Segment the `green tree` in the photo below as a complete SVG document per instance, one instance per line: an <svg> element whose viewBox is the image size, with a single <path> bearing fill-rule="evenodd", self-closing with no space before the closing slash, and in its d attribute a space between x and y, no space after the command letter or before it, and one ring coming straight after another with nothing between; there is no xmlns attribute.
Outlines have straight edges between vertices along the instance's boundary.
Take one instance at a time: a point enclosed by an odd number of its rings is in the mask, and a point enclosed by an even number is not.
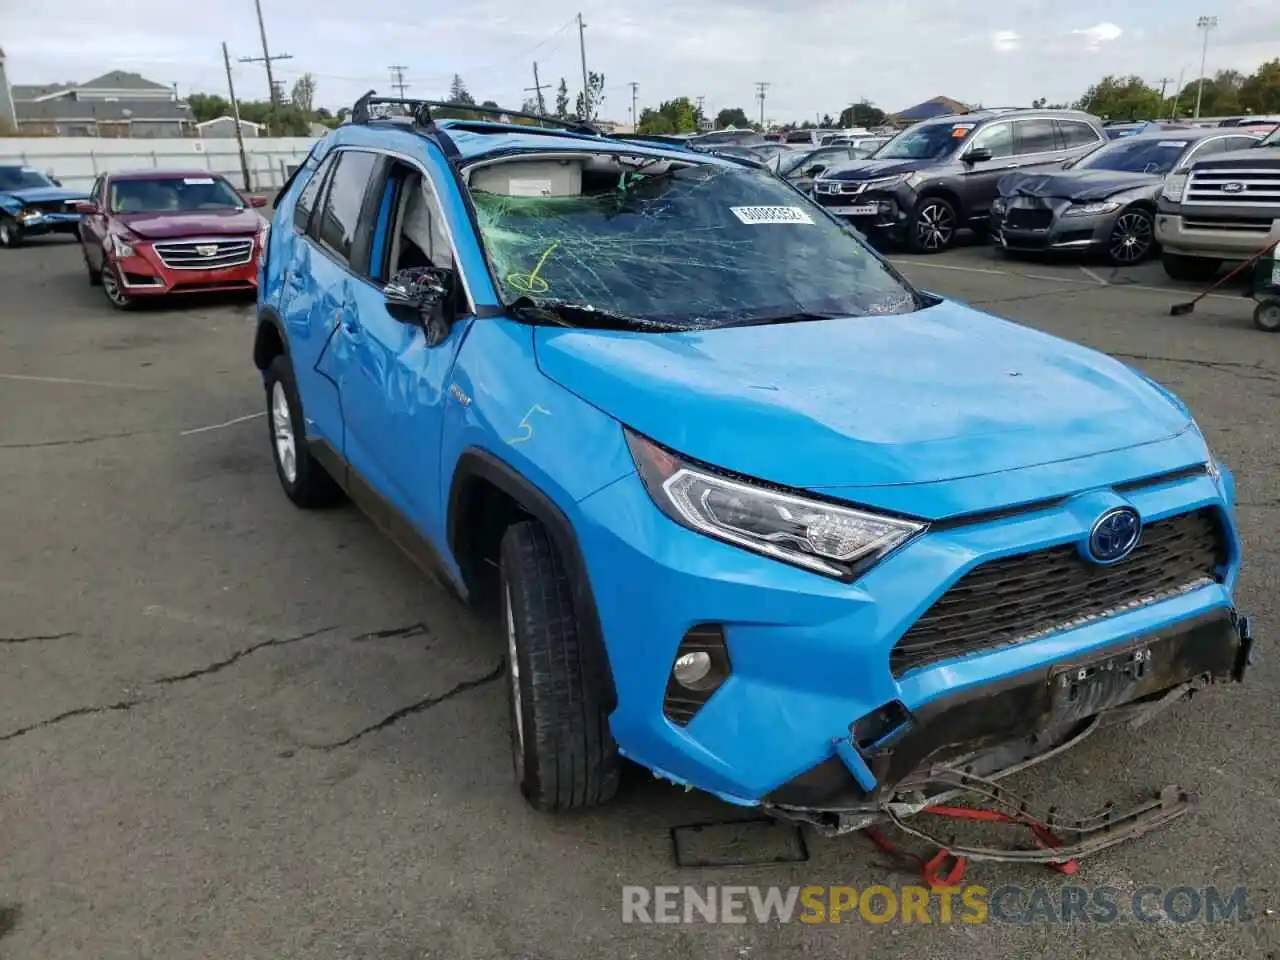
<svg viewBox="0 0 1280 960"><path fill-rule="evenodd" d="M296 80L292 87L290 98L292 105L296 106L304 115L311 116L313 111L316 83L314 76L310 73L306 73Z"/></svg>
<svg viewBox="0 0 1280 960"><path fill-rule="evenodd" d="M1280 112L1280 59L1274 59L1263 64L1252 74L1243 80L1239 92L1240 103L1245 109L1253 113L1273 113Z"/></svg>
<svg viewBox="0 0 1280 960"><path fill-rule="evenodd" d="M718 130L727 127L744 128L750 128L752 124L741 107L721 109L717 114L714 125Z"/></svg>
<svg viewBox="0 0 1280 960"><path fill-rule="evenodd" d="M637 132L644 134L670 134L695 132L698 128L698 109L688 97L681 97L662 102L657 109L645 108L641 114Z"/></svg>
<svg viewBox="0 0 1280 960"><path fill-rule="evenodd" d="M481 106L485 108L498 110L502 109L499 104L492 100L486 100L481 103Z"/></svg>
<svg viewBox="0 0 1280 960"><path fill-rule="evenodd" d="M189 96L186 101L191 110L196 122L203 122L232 114L231 106L228 100L218 95L195 93Z"/></svg>
<svg viewBox="0 0 1280 960"><path fill-rule="evenodd" d="M452 80L447 101L449 104L466 106L476 104L460 75L455 74Z"/></svg>
<svg viewBox="0 0 1280 960"><path fill-rule="evenodd" d="M1152 88L1141 77L1134 75L1122 77L1108 75L1088 89L1083 97L1074 105L1078 108L1110 120L1134 120L1157 117L1164 111L1159 91Z"/></svg>
<svg viewBox="0 0 1280 960"><path fill-rule="evenodd" d="M1199 78L1185 85L1166 105L1166 112L1173 116L1176 103L1176 116L1193 117L1198 94L1200 94L1202 116L1217 116L1237 114L1244 112L1240 97L1242 86L1246 78L1237 71L1225 70L1216 73L1212 78L1206 77L1201 95Z"/></svg>
<svg viewBox="0 0 1280 960"><path fill-rule="evenodd" d="M884 123L886 117L885 113L865 98L841 111L838 123L841 128L856 127L871 127L878 126Z"/></svg>
<svg viewBox="0 0 1280 960"><path fill-rule="evenodd" d="M600 108L604 100L604 73L588 72L587 90L589 95L589 104L585 102L581 92L577 97L575 103L575 116L585 120L591 120L597 118L600 114Z"/></svg>
<svg viewBox="0 0 1280 960"><path fill-rule="evenodd" d="M569 97L567 84L565 78L561 76L557 91L555 105L555 117L562 119L568 118L569 102Z"/></svg>

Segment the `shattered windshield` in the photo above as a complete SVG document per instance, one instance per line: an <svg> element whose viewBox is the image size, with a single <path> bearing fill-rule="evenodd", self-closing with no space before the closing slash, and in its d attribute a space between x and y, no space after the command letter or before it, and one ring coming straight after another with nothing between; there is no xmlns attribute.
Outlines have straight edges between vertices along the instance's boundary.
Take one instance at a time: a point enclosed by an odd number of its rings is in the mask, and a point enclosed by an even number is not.
<svg viewBox="0 0 1280 960"><path fill-rule="evenodd" d="M621 326L630 329L705 329L719 326L911 312L932 302L917 293L847 230L766 171L709 164L684 166L661 164L666 170L649 176L645 171L587 171L579 194L532 197L472 191L482 238L505 301L516 308L529 304L552 312L568 324Z"/></svg>

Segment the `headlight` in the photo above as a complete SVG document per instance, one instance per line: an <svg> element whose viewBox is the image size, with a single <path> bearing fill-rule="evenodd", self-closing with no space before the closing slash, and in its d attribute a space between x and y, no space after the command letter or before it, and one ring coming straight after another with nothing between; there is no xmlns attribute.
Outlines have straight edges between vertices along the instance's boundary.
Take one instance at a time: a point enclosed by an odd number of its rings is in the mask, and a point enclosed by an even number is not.
<svg viewBox="0 0 1280 960"><path fill-rule="evenodd" d="M1176 203L1181 203L1187 179L1187 174L1177 174L1167 178L1162 189L1161 198L1169 202Z"/></svg>
<svg viewBox="0 0 1280 960"><path fill-rule="evenodd" d="M1122 205L1116 202L1106 201L1108 202L1095 202L1080 204L1075 204L1069 207L1064 211L1063 216L1092 216L1110 213L1119 209Z"/></svg>
<svg viewBox="0 0 1280 960"><path fill-rule="evenodd" d="M924 178L915 174L899 174L891 176L864 181L864 190L881 189L896 185L903 182L909 181L913 177L917 178L914 182L919 182Z"/></svg>
<svg viewBox="0 0 1280 960"><path fill-rule="evenodd" d="M110 234L110 240L111 248L117 257L124 258L136 256L136 252L132 245L125 241L115 234Z"/></svg>
<svg viewBox="0 0 1280 960"><path fill-rule="evenodd" d="M26 222L40 219L41 215L38 211L23 209L18 215L17 219L22 222Z"/></svg>
<svg viewBox="0 0 1280 960"><path fill-rule="evenodd" d="M711 537L837 579L850 581L871 562L878 560L924 530L927 524L857 510L730 477L687 461L627 429L626 437L642 481L657 506L675 522Z"/></svg>

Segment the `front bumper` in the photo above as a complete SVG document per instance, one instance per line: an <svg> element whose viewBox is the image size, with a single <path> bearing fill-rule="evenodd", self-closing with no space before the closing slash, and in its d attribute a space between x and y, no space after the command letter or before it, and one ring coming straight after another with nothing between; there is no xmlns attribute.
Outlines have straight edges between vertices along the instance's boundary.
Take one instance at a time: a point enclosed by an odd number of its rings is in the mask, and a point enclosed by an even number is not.
<svg viewBox="0 0 1280 960"><path fill-rule="evenodd" d="M1053 203L1031 198L1014 197L1007 200L1003 212L992 211L990 215L990 232L994 242L1003 249L1028 252L1075 251L1083 252L1107 246L1119 211L1091 216L1066 216L1063 212L1070 202Z"/></svg>
<svg viewBox="0 0 1280 960"><path fill-rule="evenodd" d="M25 236L37 236L51 234L64 234L73 235L77 233L81 215L73 213L29 213L18 217L18 222Z"/></svg>
<svg viewBox="0 0 1280 960"><path fill-rule="evenodd" d="M207 269L191 267L175 268L166 265L152 244L139 242L131 245L135 255L122 257L112 256L109 262L117 269L123 286L130 297L163 296L173 294L256 290L258 283L258 267L259 241L255 240L251 255L247 261L229 266Z"/></svg>
<svg viewBox="0 0 1280 960"><path fill-rule="evenodd" d="M832 194L819 192L816 183L812 197L819 205L852 225L863 234L881 236L898 242L905 238L918 198L914 189L903 183L888 189L868 189L858 181L827 181L839 185L842 193Z"/></svg>
<svg viewBox="0 0 1280 960"><path fill-rule="evenodd" d="M1177 255L1227 260L1245 260L1268 243L1280 241L1280 211L1272 205L1261 205L1255 208L1212 205L1183 205L1161 200L1158 205L1155 227L1156 237L1166 252Z"/></svg>
<svg viewBox="0 0 1280 960"><path fill-rule="evenodd" d="M1176 632L1208 615L1231 617L1239 561L1230 474L1201 471L1138 486L1090 487L1037 509L982 514L968 522L942 522L874 567L853 584L843 584L703 537L671 522L654 507L637 476L622 478L580 502L575 523L596 601L618 698L610 726L621 752L657 774L741 805L814 803L789 790L817 768L836 768L852 800L875 798L896 787L912 752L903 746L887 766L867 755L856 775L849 753L858 723L869 717L931 717L927 730L947 729L945 705L957 696L1003 711L997 694L1024 678L1149 637ZM1223 555L1216 577L1175 595L1070 623L1025 640L982 649L894 673L889 660L896 643L963 576L986 563L1082 541L1099 512L1122 502L1133 506L1148 525L1205 507L1220 518ZM692 629L709 623L722 627L731 673L684 726L667 719L664 709L673 660ZM1098 457L1097 466L1123 478L1126 461L1159 459L1151 448ZM938 494L939 503L983 494L963 480ZM898 491L865 490L850 498L885 508ZM1021 479L1047 476L1040 467L1001 479L1004 494L1020 489ZM1167 441L1165 455L1186 457L1185 442ZM1213 653L1215 664L1234 660L1235 647Z"/></svg>

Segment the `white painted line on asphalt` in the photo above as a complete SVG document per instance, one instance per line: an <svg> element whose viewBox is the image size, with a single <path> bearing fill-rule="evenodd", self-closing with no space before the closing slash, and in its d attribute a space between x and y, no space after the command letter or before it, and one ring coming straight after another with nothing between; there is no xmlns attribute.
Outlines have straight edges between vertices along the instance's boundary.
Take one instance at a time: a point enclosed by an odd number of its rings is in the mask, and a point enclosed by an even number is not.
<svg viewBox="0 0 1280 960"><path fill-rule="evenodd" d="M1040 280L1059 283L1095 286L1099 283L1114 290L1150 292L1173 298L1195 295L1195 291L1189 291L1183 288L1165 288L1133 283L1109 283L1098 278L1092 281L1068 277L1020 273L936 263L922 259L916 260L901 260L891 259L890 262L899 266L922 266L937 269L978 274L1006 276L1018 279ZM1237 295L1221 294L1208 294L1205 299L1216 299L1237 301L1244 298Z"/></svg>
<svg viewBox="0 0 1280 960"><path fill-rule="evenodd" d="M912 260L890 259L890 262L897 266L925 266L937 269L971 273L1005 276L1018 276L1016 274L1006 271L951 265L932 262L925 260Z"/></svg>
<svg viewBox="0 0 1280 960"><path fill-rule="evenodd" d="M1098 284L1102 286L1107 286L1110 284L1095 272L1084 266L1080 266L1079 268L1081 272Z"/></svg>
<svg viewBox="0 0 1280 960"><path fill-rule="evenodd" d="M149 386L68 378L0 373L0 379L18 381L68 385L73 385L144 391L148 391L158 389Z"/></svg>
<svg viewBox="0 0 1280 960"><path fill-rule="evenodd" d="M255 413L230 420L222 423L204 426L187 430L181 432L179 436L188 436L221 429L265 416L266 411L260 411Z"/></svg>

